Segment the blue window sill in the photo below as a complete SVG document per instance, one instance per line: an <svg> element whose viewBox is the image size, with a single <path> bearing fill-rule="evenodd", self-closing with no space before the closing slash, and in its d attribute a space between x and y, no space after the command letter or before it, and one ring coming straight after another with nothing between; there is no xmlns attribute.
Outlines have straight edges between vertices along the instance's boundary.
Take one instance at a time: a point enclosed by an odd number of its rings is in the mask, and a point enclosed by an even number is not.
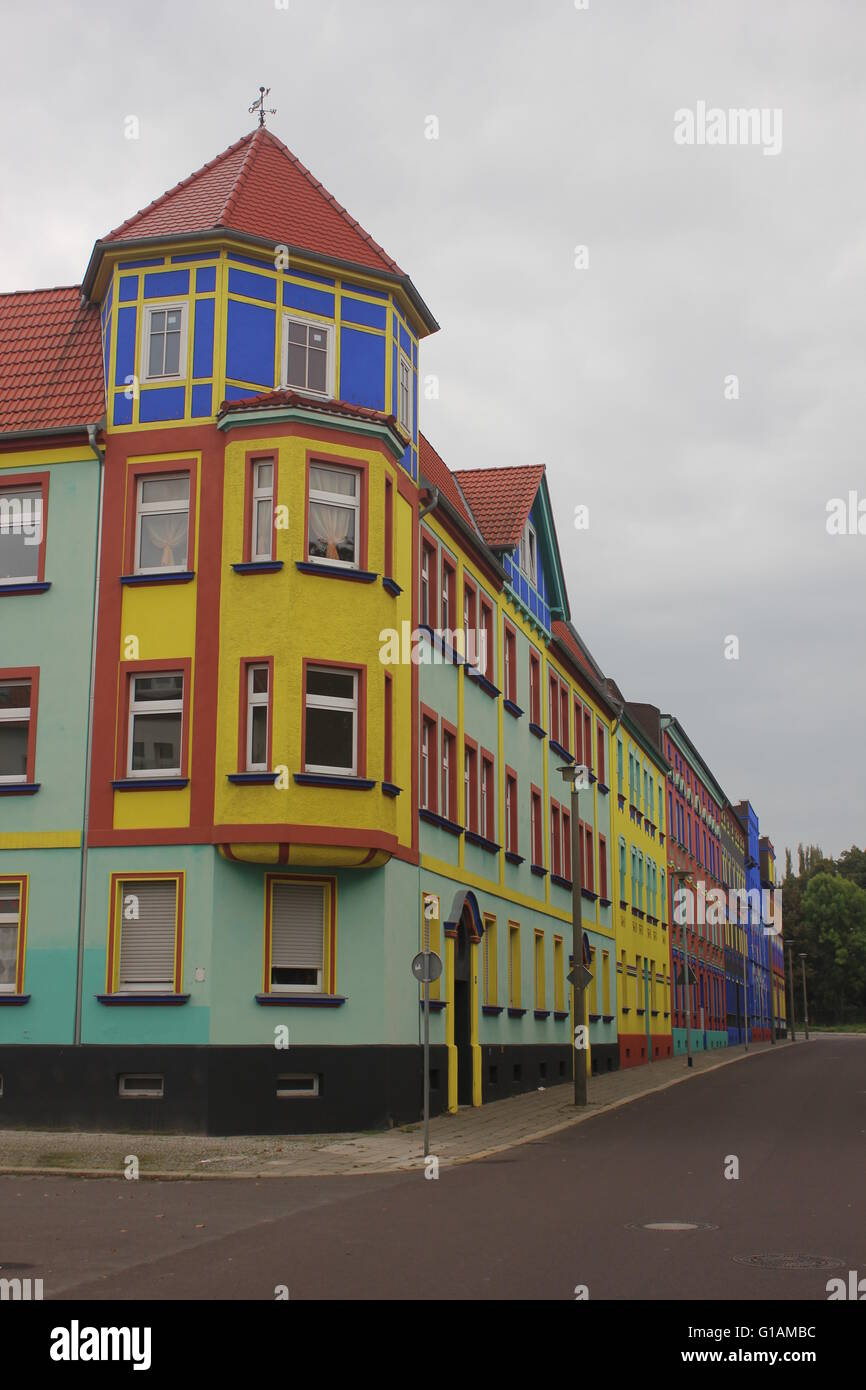
<svg viewBox="0 0 866 1390"><path fill-rule="evenodd" d="M552 882L565 889L570 892L572 888L572 881L559 874L551 873L550 877Z"/></svg>
<svg viewBox="0 0 866 1390"><path fill-rule="evenodd" d="M113 780L111 784L115 791L159 790L180 790L186 788L189 784L189 778L154 778L130 778Z"/></svg>
<svg viewBox="0 0 866 1390"><path fill-rule="evenodd" d="M321 563L297 561L296 568L302 573L365 583L373 583L378 577L377 573Z"/></svg>
<svg viewBox="0 0 866 1390"><path fill-rule="evenodd" d="M524 857L513 851L507 851L505 853L505 857L508 862L514 865L519 865L525 862Z"/></svg>
<svg viewBox="0 0 866 1390"><path fill-rule="evenodd" d="M601 1020L601 1015L594 1013L589 1013L589 1019L590 1023L596 1023Z"/></svg>
<svg viewBox="0 0 866 1390"><path fill-rule="evenodd" d="M548 1018L550 1014L550 1010L538 1009L534 1009L534 1019L541 1020Z"/></svg>
<svg viewBox="0 0 866 1390"><path fill-rule="evenodd" d="M482 1013L487 1016L499 1016L504 1010L504 1006L494 1005L482 1005Z"/></svg>
<svg viewBox="0 0 866 1390"><path fill-rule="evenodd" d="M602 1019L605 1023L609 1023L615 1020L614 1019L615 1015L611 1014L606 1015L602 1015Z"/></svg>
<svg viewBox="0 0 866 1390"><path fill-rule="evenodd" d="M525 1015L527 1011L525 1008L513 1007L508 1007L507 1012L508 1016L512 1018L521 1018Z"/></svg>
<svg viewBox="0 0 866 1390"><path fill-rule="evenodd" d="M429 999L429 1007L431 1012L440 1012L447 1007L447 1001L440 999ZM420 1001L420 1005L423 1011L424 1005L423 996Z"/></svg>
<svg viewBox="0 0 866 1390"><path fill-rule="evenodd" d="M593 891L582 887L581 892L583 897L589 901L593 902L597 902L598 895Z"/></svg>
<svg viewBox="0 0 866 1390"><path fill-rule="evenodd" d="M600 793L607 795L609 792L609 787L601 781L599 779L598 784L598 789Z"/></svg>
<svg viewBox="0 0 866 1390"><path fill-rule="evenodd" d="M285 994L277 992L255 995L255 1002L260 1005L267 1006L316 1007L339 1007L346 1002L346 996L307 994Z"/></svg>
<svg viewBox="0 0 866 1390"><path fill-rule="evenodd" d="M524 711L513 701L506 698L503 702L504 707L514 718L522 718Z"/></svg>
<svg viewBox="0 0 866 1390"><path fill-rule="evenodd" d="M554 1010L554 1019L557 1021L563 1021L569 1019L569 1012L561 1010Z"/></svg>
<svg viewBox="0 0 866 1390"><path fill-rule="evenodd" d="M462 826L424 808L419 808L418 815L420 819L428 823L436 826L456 836L461 836L464 832Z"/></svg>
<svg viewBox="0 0 866 1390"><path fill-rule="evenodd" d="M567 749L556 740L552 738L549 741L549 748L569 763L573 763L574 759Z"/></svg>
<svg viewBox="0 0 866 1390"><path fill-rule="evenodd" d="M0 597L5 595L18 594L45 593L51 586L51 581L41 582L35 582L11 583L7 584L0 583Z"/></svg>
<svg viewBox="0 0 866 1390"><path fill-rule="evenodd" d="M476 832L467 829L464 833L464 838L465 842L471 843L490 853L498 853L500 849L500 845Z"/></svg>
<svg viewBox="0 0 866 1390"><path fill-rule="evenodd" d="M395 797L400 795L402 790L399 786L390 782L383 781L381 785L384 794L390 797Z"/></svg>
<svg viewBox="0 0 866 1390"><path fill-rule="evenodd" d="M611 907L611 900L607 898L601 898L601 896L598 900L601 906L606 907Z"/></svg>
<svg viewBox="0 0 866 1390"><path fill-rule="evenodd" d="M41 784L21 782L23 783L6 783L0 784L0 795L31 795L35 794L40 790Z"/></svg>
<svg viewBox="0 0 866 1390"><path fill-rule="evenodd" d="M132 575L120 575L121 584L127 586L140 586L189 583L195 578L195 571L181 571L162 574Z"/></svg>
<svg viewBox="0 0 866 1390"><path fill-rule="evenodd" d="M259 573L267 573L280 571L283 567L283 561L257 561L255 562L245 562L233 564L232 568L234 572L243 575Z"/></svg>
<svg viewBox="0 0 866 1390"><path fill-rule="evenodd" d="M383 588L390 594L396 597L403 591L400 585L394 580L388 576L382 576L382 582Z"/></svg>
<svg viewBox="0 0 866 1390"><path fill-rule="evenodd" d="M100 1004L113 1006L128 1005L179 1005L186 1004L190 998L190 994L165 993L167 994L151 993L137 994L133 993L99 994L95 997Z"/></svg>
<svg viewBox="0 0 866 1390"><path fill-rule="evenodd" d="M294 782L300 785L331 787L356 790L368 790L376 786L375 780L349 775L334 775L314 773L294 773Z"/></svg>
<svg viewBox="0 0 866 1390"><path fill-rule="evenodd" d="M547 875L547 869L541 865L531 864L531 871L535 876L543 877Z"/></svg>
<svg viewBox="0 0 866 1390"><path fill-rule="evenodd" d="M543 739L547 737L546 731L540 726L534 722L530 722L529 726L530 732L540 739Z"/></svg>
<svg viewBox="0 0 866 1390"><path fill-rule="evenodd" d="M484 674L473 667L467 665L466 670L467 678L471 679L487 694L492 698L498 698L501 692Z"/></svg>
<svg viewBox="0 0 866 1390"><path fill-rule="evenodd" d="M31 994L14 994L0 993L0 1006L5 1005L17 1006L26 1005L31 998Z"/></svg>
<svg viewBox="0 0 866 1390"><path fill-rule="evenodd" d="M268 784L273 785L278 775L276 772L264 771L260 772L250 772L231 774L227 774L227 779L231 784L248 785L261 785Z"/></svg>

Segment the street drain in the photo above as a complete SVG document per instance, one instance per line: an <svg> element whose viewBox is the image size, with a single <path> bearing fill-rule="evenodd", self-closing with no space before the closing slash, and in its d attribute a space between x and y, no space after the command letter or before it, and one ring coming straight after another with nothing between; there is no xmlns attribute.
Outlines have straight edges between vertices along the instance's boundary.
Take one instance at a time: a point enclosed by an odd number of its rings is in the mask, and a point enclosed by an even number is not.
<svg viewBox="0 0 866 1390"><path fill-rule="evenodd" d="M704 1230L717 1230L717 1226L710 1223L702 1222L678 1221L658 1221L643 1223L628 1223L628 1229L645 1230L668 1232L674 1232Z"/></svg>
<svg viewBox="0 0 866 1390"><path fill-rule="evenodd" d="M832 1257L803 1254L768 1253L749 1256L733 1256L735 1262L755 1267L774 1270L795 1270L832 1269L840 1266L843 1262Z"/></svg>

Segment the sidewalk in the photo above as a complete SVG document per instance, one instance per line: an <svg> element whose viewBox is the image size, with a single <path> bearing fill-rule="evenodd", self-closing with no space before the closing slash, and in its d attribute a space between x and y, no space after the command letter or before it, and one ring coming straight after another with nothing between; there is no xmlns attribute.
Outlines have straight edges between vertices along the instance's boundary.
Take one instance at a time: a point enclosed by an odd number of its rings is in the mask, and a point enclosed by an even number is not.
<svg viewBox="0 0 866 1390"><path fill-rule="evenodd" d="M122 1177L128 1155L137 1157L140 1177L182 1179L300 1177L381 1173L423 1167L421 1123L382 1132L291 1136L222 1137L0 1130L0 1173L112 1177ZM690 1072L683 1056L589 1078L587 1109L575 1112L571 1085L561 1085L432 1119L430 1127L430 1149L443 1165L468 1162L545 1136L647 1094L772 1049L771 1043L752 1043L747 1054L739 1047L696 1054ZM774 1046L780 1051L788 1045L782 1041Z"/></svg>

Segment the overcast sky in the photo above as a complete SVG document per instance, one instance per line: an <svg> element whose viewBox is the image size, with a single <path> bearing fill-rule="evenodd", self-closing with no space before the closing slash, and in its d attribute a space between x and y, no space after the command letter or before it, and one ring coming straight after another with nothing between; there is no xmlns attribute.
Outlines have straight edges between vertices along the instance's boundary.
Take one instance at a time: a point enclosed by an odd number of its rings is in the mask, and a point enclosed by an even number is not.
<svg viewBox="0 0 866 1390"><path fill-rule="evenodd" d="M782 863L784 846L814 840L830 853L866 840L866 535L827 535L827 500L856 491L866 510L866 181L864 177L866 5L850 0L590 0L583 11L571 0L287 0L152 0L136 3L49 3L5 6L0 290L80 283L94 240L252 128L248 107L261 83L270 85L271 128L408 272L443 327L422 349L422 371L440 377L440 400L422 404L421 427L452 467L546 463L574 621L599 662L629 697L676 713L730 798L750 797ZM781 146L674 143L675 112L706 107L781 110ZM589 507L589 530L574 529L576 506ZM724 659L725 637L739 638L739 660ZM124 138L126 116L139 117L139 140ZM587 246L589 266L575 269L575 246ZM429 115L439 118L439 139L424 138ZM725 399L725 380L738 377L739 399Z"/></svg>

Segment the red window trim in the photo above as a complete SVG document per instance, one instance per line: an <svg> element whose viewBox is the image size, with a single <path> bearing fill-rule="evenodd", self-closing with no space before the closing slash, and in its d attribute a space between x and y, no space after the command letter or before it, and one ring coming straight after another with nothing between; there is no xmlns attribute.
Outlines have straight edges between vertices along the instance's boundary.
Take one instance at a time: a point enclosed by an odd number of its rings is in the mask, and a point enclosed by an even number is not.
<svg viewBox="0 0 866 1390"><path fill-rule="evenodd" d="M594 891L594 858L593 835L592 827L585 822L581 822L581 829L583 837L582 844L582 860L581 864L582 874L582 887L591 892Z"/></svg>
<svg viewBox="0 0 866 1390"><path fill-rule="evenodd" d="M510 812L510 820L507 794L505 807L507 832L506 837L506 846L511 853L519 853L519 823L518 804L519 786L518 775L514 769L507 765L505 769L506 781L506 792L509 785L512 789Z"/></svg>
<svg viewBox="0 0 866 1390"><path fill-rule="evenodd" d="M385 482L384 507L384 577L393 578L394 562L394 549L393 545L394 527L394 491L392 479L386 475Z"/></svg>
<svg viewBox="0 0 866 1390"><path fill-rule="evenodd" d="M530 649L529 659L530 663L530 722L540 725L540 713L541 693L540 689L541 675L541 661L540 656L534 649Z"/></svg>
<svg viewBox="0 0 866 1390"><path fill-rule="evenodd" d="M452 756L449 763L448 773L449 777L449 812L448 819L453 823L458 823L459 799L458 801L459 773L456 757L458 746L458 733L457 728L443 717L441 721L442 741L442 785L444 786L445 769L444 760L444 740L446 735L450 736ZM439 804L444 808L445 804L444 794Z"/></svg>
<svg viewBox="0 0 866 1390"><path fill-rule="evenodd" d="M249 707L248 686L249 667L265 665L268 670L267 769L272 768L272 756L273 742L272 738L274 701L273 697L274 657L263 656L252 658L240 658L238 749L238 773L249 772L247 765L247 731Z"/></svg>
<svg viewBox="0 0 866 1390"><path fill-rule="evenodd" d="M360 477L358 556L357 569L366 572L368 564L368 530L369 464L365 459L326 454L319 449L307 449L305 457L304 530L303 543L303 561L311 563L328 563L311 559L309 553L309 513L310 469L313 464L321 464L359 473Z"/></svg>
<svg viewBox="0 0 866 1390"><path fill-rule="evenodd" d="M191 677L192 661L189 657L151 661L140 660L119 662L118 671L118 697L117 740L115 750L115 777L117 781L130 779L128 760L129 712L132 677L180 671L183 676L183 694L181 740L181 762L180 779L187 779L189 775L189 757L191 726ZM160 772L154 771L151 775L155 779L160 777Z"/></svg>
<svg viewBox="0 0 866 1390"><path fill-rule="evenodd" d="M531 844L531 863L539 867L544 867L544 838L543 815L543 799L541 789L530 783L530 801L531 809L530 822ZM537 824L534 809L537 805L538 811ZM537 853L540 849L541 857L537 857Z"/></svg>
<svg viewBox="0 0 866 1390"><path fill-rule="evenodd" d="M575 695L573 702L574 730L575 734L574 751L575 761L577 765L584 765L583 750L583 726L582 719L583 705L579 698Z"/></svg>
<svg viewBox="0 0 866 1390"><path fill-rule="evenodd" d="M599 855L599 895L605 899L609 898L608 883L607 842L606 837L600 834L598 835Z"/></svg>
<svg viewBox="0 0 866 1390"><path fill-rule="evenodd" d="M481 748L480 754L479 809L479 821L480 819L480 797L484 779L485 769L489 768L490 774L489 794L487 800L487 820L480 830L484 837L491 841L495 841L496 811L496 794L497 790L494 755L488 750Z"/></svg>
<svg viewBox="0 0 866 1390"><path fill-rule="evenodd" d="M277 560L276 551L277 535L276 522L278 474L278 455L276 450L248 450L245 455L244 527L243 562L248 563L252 562L252 533L254 472L256 464L260 462L271 462L273 470L272 502L273 506L271 549L271 561Z"/></svg>
<svg viewBox="0 0 866 1390"><path fill-rule="evenodd" d="M24 968L27 930L27 911L29 880L29 874L0 874L0 884L19 884L19 914L18 931L16 947L16 968L15 993L19 995L23 994L24 978Z"/></svg>
<svg viewBox="0 0 866 1390"><path fill-rule="evenodd" d="M25 784L35 784L36 737L39 689L39 667L19 667L17 668L0 668L0 683L30 680L30 715L28 731L28 742L25 775ZM23 784L11 782L0 784L0 793L12 791Z"/></svg>
<svg viewBox="0 0 866 1390"><path fill-rule="evenodd" d="M583 763L591 772L593 769L592 726L592 713L585 705L583 708Z"/></svg>
<svg viewBox="0 0 866 1390"><path fill-rule="evenodd" d="M339 661L334 659L303 657L302 662L300 711L301 731L301 771L306 771L306 676L308 667L321 668L331 668L356 672L358 676L358 689L357 766L355 774L343 774L365 779L367 762L366 732L367 720L367 664Z"/></svg>
<svg viewBox="0 0 866 1390"><path fill-rule="evenodd" d="M461 785L464 791L462 811L465 829L478 833L479 815L479 792L478 743L464 734L464 749ZM469 788L469 823L466 825L465 806L465 762L467 753L471 754Z"/></svg>
<svg viewBox="0 0 866 1390"><path fill-rule="evenodd" d="M443 589L447 589L448 597L448 621L447 630L452 632L460 630L462 623L458 620L460 616L456 610L457 574L456 567L443 551L442 556L442 581ZM441 624L442 628L446 631L446 626L443 612Z"/></svg>
<svg viewBox="0 0 866 1390"><path fill-rule="evenodd" d="M13 473L0 479L0 493L7 491L31 490L39 487L41 494L41 535L37 553L37 577L35 583L44 583L50 471L40 471L29 473ZM0 596L7 587L13 587L16 581L10 580L8 585L0 583ZM20 582L34 582L30 580Z"/></svg>
<svg viewBox="0 0 866 1390"><path fill-rule="evenodd" d="M419 574L419 606L420 622L434 629L438 627L439 598L438 591L438 546L428 531L422 528L421 539L421 570ZM428 583L427 587L428 609L426 615L422 610L422 592L421 577L423 570L425 556L428 557Z"/></svg>
<svg viewBox="0 0 866 1390"><path fill-rule="evenodd" d="M128 463L125 483L126 491L125 504L124 575L131 576L135 573L135 550L137 503L139 483L141 477L167 475L177 472L190 474L189 496L187 569L195 572L197 561L196 508L197 494L198 460L195 456L160 461L132 461ZM153 574L152 581L158 583L159 575ZM170 580L171 572L165 576Z"/></svg>
<svg viewBox="0 0 866 1390"><path fill-rule="evenodd" d="M551 798L550 807L550 835L551 857L551 873L562 877L562 861L561 820L559 804Z"/></svg>
<svg viewBox="0 0 866 1390"><path fill-rule="evenodd" d="M567 879L572 879L572 869L571 824L569 812L564 805L561 812L562 826L562 842L563 874Z"/></svg>
<svg viewBox="0 0 866 1390"><path fill-rule="evenodd" d="M503 679L505 698L516 703L518 685L517 680L517 635L515 627L507 619L503 619ZM510 663L506 661L506 656L510 648L511 658Z"/></svg>
<svg viewBox="0 0 866 1390"><path fill-rule="evenodd" d="M481 593L480 600L480 630L485 634L485 645L483 673L488 680L495 681L494 657L494 610L492 602Z"/></svg>
<svg viewBox="0 0 866 1390"><path fill-rule="evenodd" d="M478 588L474 581L467 577L464 572L463 584L464 600L464 608L461 614L461 624L468 637L468 633L476 628L478 611ZM466 602L467 596L469 601L468 606L468 620L464 615L466 608Z"/></svg>
<svg viewBox="0 0 866 1390"><path fill-rule="evenodd" d="M383 781L393 784L393 678L387 670L384 674L384 705L383 736L384 740L383 759Z"/></svg>
<svg viewBox="0 0 866 1390"><path fill-rule="evenodd" d="M604 728L602 722L597 720L596 725L597 765L597 775L599 780L606 783L605 766Z"/></svg>
<svg viewBox="0 0 866 1390"><path fill-rule="evenodd" d="M421 793L418 804L423 808L435 814L438 814L439 778L439 715L424 703L420 704L419 789ZM426 789L421 785L420 775L423 771L423 735L425 723L432 726L432 737L428 755L427 782Z"/></svg>
<svg viewBox="0 0 866 1390"><path fill-rule="evenodd" d="M182 985L183 947L184 943L185 899L186 874L184 870L113 871L110 876L110 900L108 949L106 955L106 994L120 994L115 985L115 958L119 953L122 922L117 919L120 885L125 882L147 880L175 880L177 885L176 902L176 929L174 963L174 993L180 993Z"/></svg>
<svg viewBox="0 0 866 1390"><path fill-rule="evenodd" d="M323 994L333 996L336 991L336 909L337 879L329 875L266 873L264 885L265 891L265 914L263 968L263 994L270 994L271 924L272 885L277 882L322 884L331 887L328 895L329 913L325 928L327 934L326 958L328 962L327 980L323 974Z"/></svg>
<svg viewBox="0 0 866 1390"><path fill-rule="evenodd" d="M559 683L556 673L550 670L548 682L549 707L548 718L548 727L550 738L559 743Z"/></svg>
<svg viewBox="0 0 866 1390"><path fill-rule="evenodd" d="M570 752L569 709L569 691L566 682L560 681L559 702L560 743L565 748L566 752Z"/></svg>

